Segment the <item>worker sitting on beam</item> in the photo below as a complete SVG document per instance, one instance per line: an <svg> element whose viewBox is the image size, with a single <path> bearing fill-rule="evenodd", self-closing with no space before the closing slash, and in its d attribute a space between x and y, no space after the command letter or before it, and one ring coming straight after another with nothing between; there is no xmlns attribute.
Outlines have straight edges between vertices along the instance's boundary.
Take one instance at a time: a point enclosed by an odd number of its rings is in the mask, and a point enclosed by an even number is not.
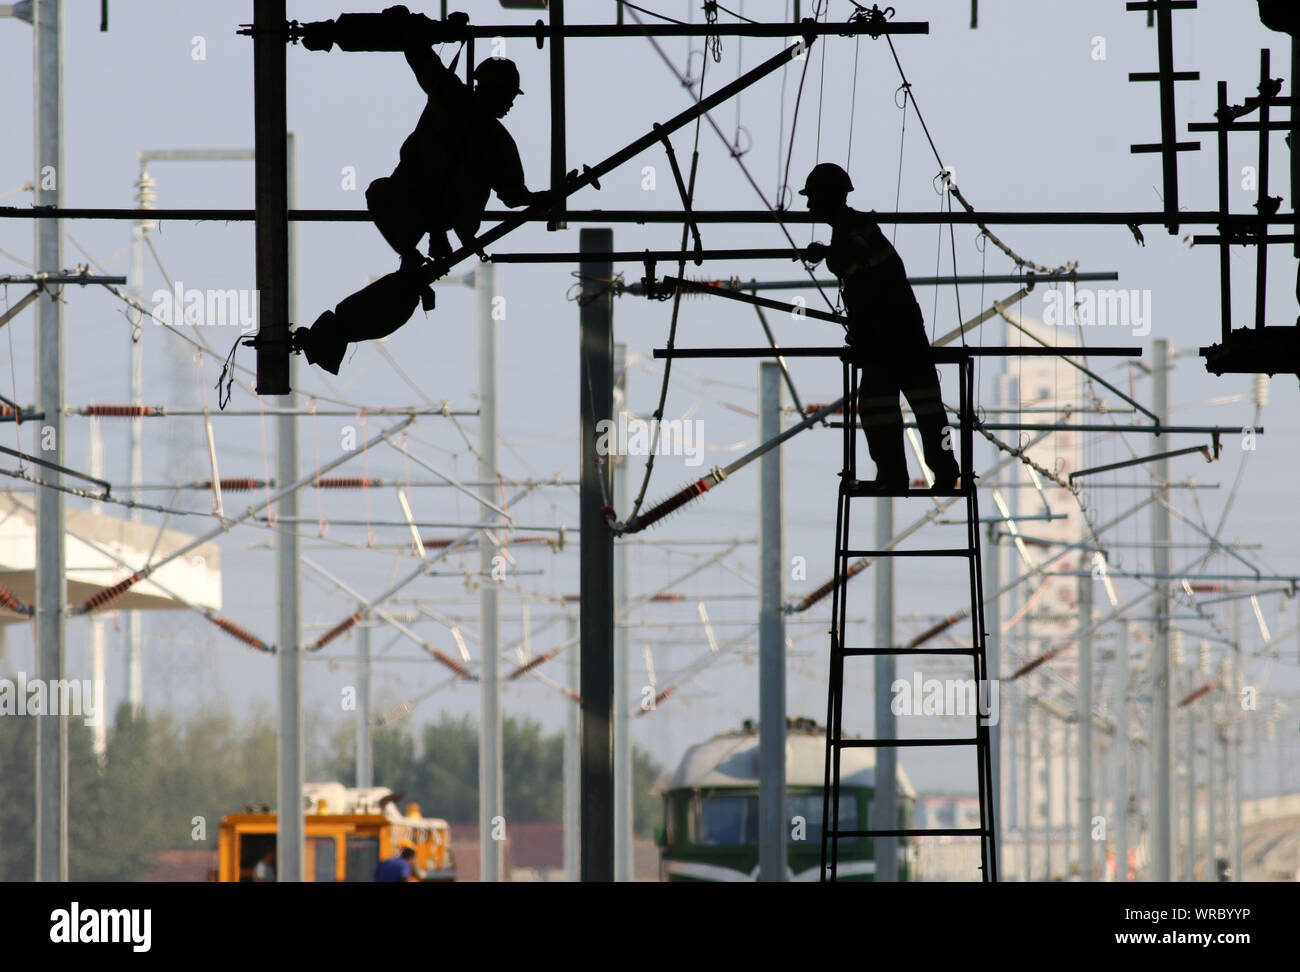
<svg viewBox="0 0 1300 972"><path fill-rule="evenodd" d="M831 244L812 243L804 257L814 264L823 260L840 281L848 319L847 338L854 365L862 370L856 407L878 475L868 486L883 494L905 493L909 486L899 394L905 395L914 412L922 440L925 461L934 475L936 490L956 489L961 471L951 448L951 436L921 311L907 277L902 260L871 216L848 207L847 194L854 189L846 171L834 163L822 163L812 169L800 194L807 198L809 213L831 225Z"/></svg>
<svg viewBox="0 0 1300 972"><path fill-rule="evenodd" d="M293 349L305 354L309 362L337 375L348 343L384 338L407 322L420 302L426 311L434 306L433 292L418 276L425 261L416 248L427 231L429 258L445 258L453 253L446 234L453 229L463 245L475 240L491 191L508 207L530 206L547 200L548 194L527 189L520 156L514 140L501 122L521 90L518 68L509 58L489 58L475 67L473 92L435 56L427 42L414 41L404 54L428 100L416 128L401 146L399 163L391 175L374 180L366 191L367 207L379 231L401 258L400 268L343 300L333 311L325 311L311 327L293 331ZM397 36L417 37L408 22L414 15L400 5L383 11Z"/></svg>

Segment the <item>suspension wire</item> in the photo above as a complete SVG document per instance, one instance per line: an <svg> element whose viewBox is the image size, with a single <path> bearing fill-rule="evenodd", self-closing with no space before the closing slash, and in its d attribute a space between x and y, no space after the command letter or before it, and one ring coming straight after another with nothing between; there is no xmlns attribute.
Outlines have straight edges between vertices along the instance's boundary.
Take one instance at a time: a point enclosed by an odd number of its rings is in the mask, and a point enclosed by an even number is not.
<svg viewBox="0 0 1300 972"><path fill-rule="evenodd" d="M1077 262L1072 261L1054 269L1023 258L1005 244L982 223L977 223L978 228L1000 249L1016 263L1017 267L1028 267L1039 274L1056 275L1068 273L1077 267ZM884 34L902 81L902 89L911 100L930 147L942 171L946 169L939 152L912 92L912 87L905 74L892 41L891 35ZM975 209L964 197L953 180L949 179L947 188L968 213L975 214Z"/></svg>
<svg viewBox="0 0 1300 972"><path fill-rule="evenodd" d="M853 141L856 119L856 101L861 35L855 39L855 50L851 96L850 119L848 145L846 159L846 170L851 170L851 165Z"/></svg>
<svg viewBox="0 0 1300 972"><path fill-rule="evenodd" d="M810 60L805 52L803 57L804 63L800 78L792 119L792 126L786 154L785 173L777 190L780 195L780 208L784 208L784 202L789 186L789 172L793 154L793 149L802 95ZM820 16L820 0L818 0L818 6L814 16Z"/></svg>

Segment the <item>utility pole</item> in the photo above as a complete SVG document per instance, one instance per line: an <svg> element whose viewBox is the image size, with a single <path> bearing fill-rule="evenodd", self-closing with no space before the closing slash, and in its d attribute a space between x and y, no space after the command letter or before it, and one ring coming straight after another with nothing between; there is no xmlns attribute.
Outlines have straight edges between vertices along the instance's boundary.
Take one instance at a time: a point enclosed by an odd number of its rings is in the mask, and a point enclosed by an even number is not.
<svg viewBox="0 0 1300 972"><path fill-rule="evenodd" d="M1073 855L1075 802L1072 798L1072 771L1074 761L1072 757L1075 731L1073 719L1067 719L1062 728L1064 742L1061 762L1063 773L1063 816L1064 848L1063 875L1065 880L1069 880L1071 863Z"/></svg>
<svg viewBox="0 0 1300 972"><path fill-rule="evenodd" d="M897 746L881 745L875 749L874 829L898 829L896 781L897 769ZM894 612L895 606L894 569L895 557L883 557L871 565L875 576L875 647L881 650L894 647ZM891 654L879 654L874 659L874 707L875 739L892 740L897 738L896 718L892 708L892 686L896 676L896 657ZM875 837L875 882L896 882L898 871L898 841L895 836ZM877 549L887 549L894 540L893 497L878 497L875 502L875 542Z"/></svg>
<svg viewBox="0 0 1300 972"><path fill-rule="evenodd" d="M480 880L495 883L504 880L501 841L496 838L498 825L503 819L503 797L499 663L500 596L495 573L499 551L489 530L480 533L480 647L479 816ZM496 381L497 335L493 311L496 267L488 262L480 262L475 269L478 333L479 437L478 475L481 483L480 493L490 503L497 503L497 460L498 426ZM487 507L480 511L486 523L496 518Z"/></svg>
<svg viewBox="0 0 1300 972"><path fill-rule="evenodd" d="M1169 543L1170 539L1169 488L1169 460L1165 458L1155 461L1156 503L1152 513L1153 568L1156 578L1154 638L1149 667L1151 675L1151 706L1150 717L1151 809L1150 877L1153 882L1168 882L1172 878L1171 809L1171 767L1172 763L1171 730L1170 614L1171 604L1169 581L1165 579L1170 571ZM1154 341L1153 383L1153 409L1162 425L1168 423L1169 379L1170 358L1168 341L1162 339Z"/></svg>
<svg viewBox="0 0 1300 972"><path fill-rule="evenodd" d="M577 619L570 616L566 621L566 634L565 663L567 686L572 697L565 711L565 726L563 760L563 849L566 881L575 882L580 881L580 713L578 697L580 686L580 649L578 644L579 630Z"/></svg>
<svg viewBox="0 0 1300 972"><path fill-rule="evenodd" d="M615 568L614 725L614 824L615 882L625 882L633 880L632 760L631 753L629 699L629 655L628 580L629 576L628 547L621 539L614 543ZM629 509L629 491L628 458L620 448L611 452L610 458L613 468L614 504L616 511ZM614 344L614 409L616 414L627 411L627 387L626 344Z"/></svg>
<svg viewBox="0 0 1300 972"><path fill-rule="evenodd" d="M1184 869L1185 880L1189 882L1195 881L1196 851L1196 818L1197 814L1196 771L1196 729L1194 703L1183 707L1185 711L1187 796L1186 819L1186 845Z"/></svg>
<svg viewBox="0 0 1300 972"><path fill-rule="evenodd" d="M1242 734L1239 720L1233 718L1225 728L1225 732L1231 733L1230 741L1226 747L1226 781L1230 780L1231 813L1227 816L1230 823L1230 856L1233 882L1244 880L1242 852ZM1241 623L1240 600L1234 600L1232 604L1233 643L1226 663L1225 682L1232 700L1241 699ZM1281 734L1279 730L1279 746L1281 742Z"/></svg>
<svg viewBox="0 0 1300 972"><path fill-rule="evenodd" d="M1044 851L1045 881L1051 883L1053 874L1052 868L1054 829L1053 784L1053 761L1054 751L1052 716L1047 704L1040 705L1042 724L1042 743L1041 747L1044 784Z"/></svg>
<svg viewBox="0 0 1300 972"><path fill-rule="evenodd" d="M784 882L787 868L786 813L786 685L784 604L783 497L782 451L778 446L760 458L759 493L760 529L759 680L759 860L761 882ZM759 442L770 441L781 433L781 369L776 361L762 361L759 366Z"/></svg>
<svg viewBox="0 0 1300 972"><path fill-rule="evenodd" d="M1081 630L1078 645L1078 835L1078 862L1080 880L1087 882L1093 880L1093 861L1092 818L1094 813L1093 772L1093 613L1093 580L1085 557L1078 583L1078 613Z"/></svg>
<svg viewBox="0 0 1300 972"><path fill-rule="evenodd" d="M54 487L62 485L63 477L56 469L42 469L39 477L52 485L36 487L37 550L35 572L36 678L50 685L65 679L66 654L65 637L66 608L64 526L64 493ZM33 7L35 83L35 206L60 206L65 173L62 143L62 0L35 0ZM35 876L38 881L68 881L68 724L66 714L36 716ZM39 299L36 326L37 398L44 415L37 438L39 456L47 462L63 464L63 305L52 291ZM40 219L35 228L36 272L57 273L62 269L62 222L56 219Z"/></svg>
<svg viewBox="0 0 1300 972"><path fill-rule="evenodd" d="M298 493L292 490L277 505L278 516L284 520L277 532L277 655L279 704L277 881L305 881L305 824L303 815L304 751L302 704L302 646L300 600L301 586L298 525ZM278 483L295 483L300 476L295 393L296 360L289 355L287 378L289 393L279 397L278 406L288 413L276 417L277 458L276 463ZM284 293L289 320L296 320L296 223L288 225ZM295 145L292 133L285 133L285 197L287 209L295 206Z"/></svg>
<svg viewBox="0 0 1300 972"><path fill-rule="evenodd" d="M1217 880L1216 809L1216 761L1215 754L1217 730L1216 725L1214 696L1208 702L1206 741L1206 781L1207 811L1205 880L1212 881ZM1202 657L1208 662L1208 649Z"/></svg>
<svg viewBox="0 0 1300 972"><path fill-rule="evenodd" d="M613 753L612 741L614 609L613 574L614 567L613 536L603 510L612 502L609 457L598 453L598 432L612 421L613 365L612 293L605 282L614 275L609 259L583 259L580 264L582 298L580 314L580 532L581 758L582 881L591 882L613 881L614 836ZM579 249L586 253L610 253L613 248L613 231L606 228L582 228Z"/></svg>
<svg viewBox="0 0 1300 972"><path fill-rule="evenodd" d="M104 614L97 612L90 615L92 685L106 685L106 647ZM103 479L104 473L102 430L100 418L91 418L89 425L90 441L90 476ZM93 751L99 764L103 766L106 760L106 744L108 724L106 713L101 713L93 730ZM104 698L108 697L105 689Z"/></svg>
<svg viewBox="0 0 1300 972"><path fill-rule="evenodd" d="M373 758L371 700L371 625L364 621L356 629L358 670L356 740L356 787L367 788L373 786Z"/></svg>
<svg viewBox="0 0 1300 972"><path fill-rule="evenodd" d="M1130 668L1129 653L1130 628L1128 621L1121 621L1118 630L1116 693L1116 710L1117 770L1118 776L1116 810L1117 843L1116 854L1116 880L1126 882L1128 878L1128 859L1130 780L1130 739L1128 717L1128 688Z"/></svg>

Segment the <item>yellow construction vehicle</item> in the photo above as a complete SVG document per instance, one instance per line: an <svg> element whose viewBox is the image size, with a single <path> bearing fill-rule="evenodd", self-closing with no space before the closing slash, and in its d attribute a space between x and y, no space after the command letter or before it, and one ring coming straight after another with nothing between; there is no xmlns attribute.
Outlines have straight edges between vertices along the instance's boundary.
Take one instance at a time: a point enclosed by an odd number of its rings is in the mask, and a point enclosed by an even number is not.
<svg viewBox="0 0 1300 972"><path fill-rule="evenodd" d="M377 864L411 846L415 854L412 880L444 882L455 881L455 867L446 820L422 817L418 804L408 802L404 816L396 807L396 797L387 787L349 788L339 783L311 783L304 785L305 873L308 882L373 882ZM217 866L209 877L220 882L253 881L255 868L276 845L277 813L253 811L226 815L219 827Z"/></svg>

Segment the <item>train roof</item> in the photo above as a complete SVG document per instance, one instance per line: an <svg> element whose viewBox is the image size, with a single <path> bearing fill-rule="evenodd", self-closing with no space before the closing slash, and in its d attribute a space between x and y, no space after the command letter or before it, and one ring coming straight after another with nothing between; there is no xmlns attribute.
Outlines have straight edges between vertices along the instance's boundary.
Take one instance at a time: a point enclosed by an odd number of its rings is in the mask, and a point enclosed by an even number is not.
<svg viewBox="0 0 1300 972"><path fill-rule="evenodd" d="M673 773L662 778L656 788L661 791L686 788L751 787L759 784L759 739L757 727L747 724L743 730L724 733L689 748ZM786 787L823 787L825 771L825 733L821 728L798 720L787 728L786 747ZM874 787L875 749L850 749L841 752L841 785ZM900 794L913 799L916 794L900 765L897 771Z"/></svg>

